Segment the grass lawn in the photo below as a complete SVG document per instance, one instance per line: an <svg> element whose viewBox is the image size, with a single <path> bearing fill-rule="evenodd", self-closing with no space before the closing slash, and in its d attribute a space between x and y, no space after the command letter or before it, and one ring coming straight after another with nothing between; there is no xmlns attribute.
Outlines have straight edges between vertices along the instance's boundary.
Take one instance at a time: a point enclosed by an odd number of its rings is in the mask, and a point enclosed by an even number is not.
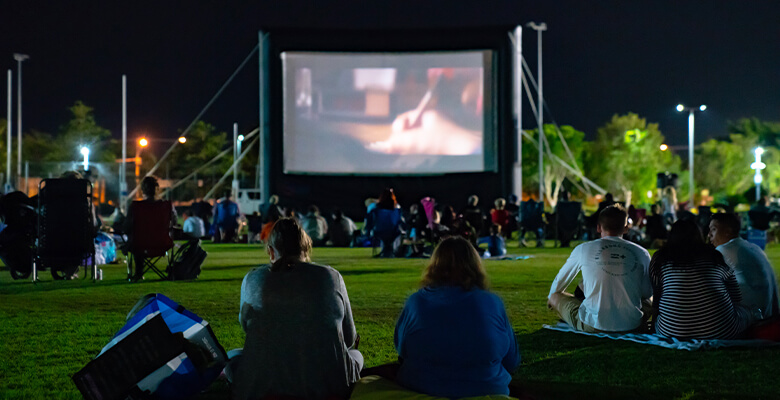
<svg viewBox="0 0 780 400"><path fill-rule="evenodd" d="M780 385L776 379L780 348L722 350L689 352L542 330L542 324L556 322L556 316L546 308L546 296L553 278L568 256L570 249L509 248L511 254L532 254L532 259L515 261L488 261L486 265L493 291L503 298L521 347L522 365L513 378L537 398L646 398L650 399L729 398L780 398ZM125 263L103 266L104 280L95 284L88 280L52 281L48 272L41 274L44 282L12 281L5 267L0 271L0 398L81 398L70 377L94 357L124 323L127 312L142 295L152 292L162 293L208 320L225 349L243 346L243 334L237 320L241 279L251 267L268 260L260 245L206 245L208 256L199 279L191 282L160 281L150 273L141 283L131 284L125 281ZM346 249L316 248L313 255L314 262L331 265L342 273L346 282L358 331L362 338L360 348L369 367L393 361L396 357L392 342L394 324L406 297L417 289L421 272L427 259L372 259L370 249ZM202 398L228 398L227 387L218 382L203 394ZM775 267L780 266L780 246L772 245L767 251Z"/></svg>

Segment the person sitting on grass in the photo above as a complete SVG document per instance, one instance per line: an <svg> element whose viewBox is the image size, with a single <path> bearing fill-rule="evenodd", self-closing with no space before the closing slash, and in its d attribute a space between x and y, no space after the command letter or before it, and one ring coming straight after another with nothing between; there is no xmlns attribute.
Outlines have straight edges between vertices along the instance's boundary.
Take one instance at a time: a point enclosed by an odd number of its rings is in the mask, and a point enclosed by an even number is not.
<svg viewBox="0 0 780 400"><path fill-rule="evenodd" d="M492 223L500 226L501 230L505 237L510 238L511 236L510 219L510 215L509 211L505 209L506 205L506 200L502 198L499 198L494 201L495 208L490 211ZM506 236L508 232L510 235Z"/></svg>
<svg viewBox="0 0 780 400"><path fill-rule="evenodd" d="M701 232L694 221L681 219L673 224L666 244L654 254L649 268L653 287L654 302L653 307L655 332L663 336L684 339L731 339L740 335L751 323L751 315L748 309L739 305L742 300L738 283L733 271L726 263L721 253L704 243Z"/></svg>
<svg viewBox="0 0 780 400"><path fill-rule="evenodd" d="M741 291L742 299L741 304L746 307L757 307L761 314L761 319L771 318L780 314L779 298L777 281L772 266L763 250L758 246L739 237L741 226L740 217L732 213L719 213L713 215L709 227L708 237L710 242L723 256L725 261L733 270Z"/></svg>
<svg viewBox="0 0 780 400"><path fill-rule="evenodd" d="M194 214L192 210L185 210L183 213L183 220L184 220L182 229L184 233L188 235L193 238L198 239L205 236L206 234L204 222L201 218Z"/></svg>
<svg viewBox="0 0 780 400"><path fill-rule="evenodd" d="M400 238L403 231L404 220L394 192L392 188L386 188L379 197L376 207L371 210L366 218L366 224L363 229L371 236L381 244L381 251L379 256L390 258L395 257L400 247Z"/></svg>
<svg viewBox="0 0 780 400"><path fill-rule="evenodd" d="M494 223L489 228L490 235L485 237L478 238L478 244L487 244L487 249L482 255L483 258L497 257L506 255L507 252L504 238L501 235L501 226Z"/></svg>
<svg viewBox="0 0 780 400"><path fill-rule="evenodd" d="M320 215L319 208L315 205L310 205L308 208L308 213L300 219L302 227L312 240L314 247L320 247L326 244L328 237L328 224L325 218Z"/></svg>
<svg viewBox="0 0 780 400"><path fill-rule="evenodd" d="M239 321L246 335L244 350L234 351L225 371L226 376L232 383L233 399L257 399L269 396L281 396L317 399L333 397L346 398L350 391L350 385L358 380L363 364L363 356L357 349L359 340L354 323L349 298L342 276L332 267L309 263L312 248L311 239L294 218L281 218L272 228L266 247L272 264L251 270L244 278L241 289Z"/></svg>
<svg viewBox="0 0 780 400"><path fill-rule="evenodd" d="M650 315L649 299L652 295L652 288L648 275L649 253L643 248L622 238L627 225L627 212L620 204L607 207L598 214L597 230L601 235L600 239L584 243L575 248L553 282L548 298L548 306L556 311L564 321L577 330L594 333L602 331L611 332L626 332L638 329ZM582 287L583 295L579 298L566 292L567 287L572 283L580 272L582 273Z"/></svg>
<svg viewBox="0 0 780 400"><path fill-rule="evenodd" d="M337 208L332 212L332 223L329 229L330 239L334 247L349 247L352 245L356 231L358 230L353 220L344 214L341 210Z"/></svg>
<svg viewBox="0 0 780 400"><path fill-rule="evenodd" d="M434 251L430 262L423 275L422 288L410 296L402 311L395 328L394 343L401 362L397 372L397 383L411 390L434 396L454 398L488 395L507 395L512 373L520 364L520 356L515 336L501 299L487 289L488 284L486 274L476 250L465 238L451 237L442 241Z"/></svg>

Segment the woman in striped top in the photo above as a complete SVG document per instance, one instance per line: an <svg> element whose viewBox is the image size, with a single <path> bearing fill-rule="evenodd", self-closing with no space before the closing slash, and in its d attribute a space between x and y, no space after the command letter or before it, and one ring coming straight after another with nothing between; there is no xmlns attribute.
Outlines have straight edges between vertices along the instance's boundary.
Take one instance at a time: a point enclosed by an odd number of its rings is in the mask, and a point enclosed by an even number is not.
<svg viewBox="0 0 780 400"><path fill-rule="evenodd" d="M678 220L672 227L668 240L664 247L655 253L650 263L649 272L653 287L654 303L654 324L656 333L664 336L682 339L729 339L737 336L745 330L749 323L750 315L748 310L737 304L742 300L738 285L732 270L726 264L721 254L711 246L704 243L702 235L696 224L690 220Z"/></svg>

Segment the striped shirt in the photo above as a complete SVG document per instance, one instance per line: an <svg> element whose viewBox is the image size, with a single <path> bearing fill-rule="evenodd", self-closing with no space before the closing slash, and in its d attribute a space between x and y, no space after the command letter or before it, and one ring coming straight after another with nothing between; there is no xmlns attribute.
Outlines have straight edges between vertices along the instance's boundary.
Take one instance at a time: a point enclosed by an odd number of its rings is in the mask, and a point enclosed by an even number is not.
<svg viewBox="0 0 780 400"><path fill-rule="evenodd" d="M702 247L687 248L685 252L660 249L652 258L649 269L650 278L653 286L656 332L661 335L683 339L732 339L746 329L749 316L747 310L736 305L742 300L738 284L733 272L726 264L721 254L710 247Z"/></svg>

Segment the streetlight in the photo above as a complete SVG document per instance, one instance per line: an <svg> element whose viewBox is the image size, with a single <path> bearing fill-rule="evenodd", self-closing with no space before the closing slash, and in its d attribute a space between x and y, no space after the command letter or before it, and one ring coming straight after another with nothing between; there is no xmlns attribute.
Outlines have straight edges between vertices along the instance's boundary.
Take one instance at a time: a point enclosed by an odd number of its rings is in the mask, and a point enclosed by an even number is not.
<svg viewBox="0 0 780 400"><path fill-rule="evenodd" d="M537 32L537 48L538 52L537 59L537 69L538 67L537 78L538 85L537 90L538 97L537 104L537 122L539 134L538 144L539 148L538 156L539 178L539 201L544 203L543 190L544 186L543 169L543 147L544 139L543 116L543 103L542 76L542 32L547 30L547 25L543 22L538 24L534 22L530 22L525 25Z"/></svg>
<svg viewBox="0 0 780 400"><path fill-rule="evenodd" d="M694 183L694 160L693 156L694 148L694 113L696 110L700 111L704 111L707 109L706 105L701 105L697 108L686 107L679 103L676 107L677 112L682 112L686 110L689 112L688 120L689 142L688 150L689 156L689 181L690 203L690 207L693 207L694 203L695 188Z"/></svg>
<svg viewBox="0 0 780 400"><path fill-rule="evenodd" d="M88 147L86 146L82 146L80 150L80 152L83 156L84 158L83 162L84 172L88 171L89 165L89 157L90 151Z"/></svg>
<svg viewBox="0 0 780 400"><path fill-rule="evenodd" d="M754 151L755 158L755 162L751 164L751 169L754 169L756 171L754 177L754 182L756 185L756 201L758 202L760 198L761 189L761 185L763 178L761 172L762 169L766 168L766 164L761 161L761 157L765 150L761 147L757 147Z"/></svg>
<svg viewBox="0 0 780 400"><path fill-rule="evenodd" d="M186 143L187 140L186 137L183 136L178 138L178 142L182 144Z"/></svg>
<svg viewBox="0 0 780 400"><path fill-rule="evenodd" d="M659 147L661 151L667 151L668 149L668 145L664 144L661 144Z"/></svg>
<svg viewBox="0 0 780 400"><path fill-rule="evenodd" d="M14 53L13 57L18 62L17 107L17 138L18 142L17 167L17 176L19 180L19 186L21 186L22 156L22 62L27 59L29 59L29 55L18 53Z"/></svg>

